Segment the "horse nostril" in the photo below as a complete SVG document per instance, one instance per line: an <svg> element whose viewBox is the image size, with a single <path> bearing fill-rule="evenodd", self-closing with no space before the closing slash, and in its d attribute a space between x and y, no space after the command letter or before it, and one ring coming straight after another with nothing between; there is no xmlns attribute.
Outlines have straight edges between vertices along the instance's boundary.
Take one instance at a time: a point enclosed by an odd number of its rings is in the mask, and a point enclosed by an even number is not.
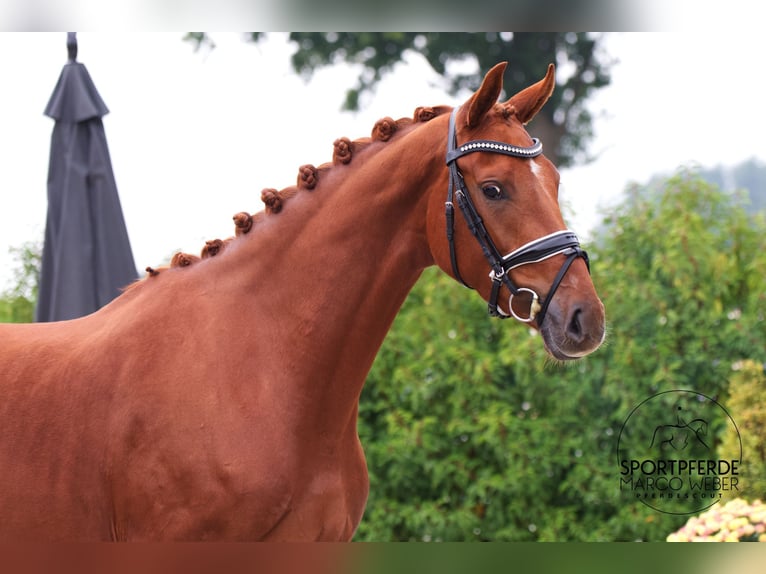
<svg viewBox="0 0 766 574"><path fill-rule="evenodd" d="M566 329L567 336L574 342L579 343L583 341L584 337L584 331L581 322L581 315L582 311L580 308L576 308L571 314Z"/></svg>

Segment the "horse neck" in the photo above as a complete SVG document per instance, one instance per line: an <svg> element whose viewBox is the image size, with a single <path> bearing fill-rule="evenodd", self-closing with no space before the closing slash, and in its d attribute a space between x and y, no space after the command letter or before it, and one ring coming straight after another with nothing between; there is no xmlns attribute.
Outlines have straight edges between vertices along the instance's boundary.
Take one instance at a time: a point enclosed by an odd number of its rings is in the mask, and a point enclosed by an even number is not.
<svg viewBox="0 0 766 574"><path fill-rule="evenodd" d="M289 384L302 385L302 393L316 393L314 405L344 410L355 419L356 407L364 381L379 348L405 298L425 267L433 264L426 235L427 202L430 190L447 185L443 154L447 123L434 120L387 143L373 142L348 164L335 166L320 177L318 186L312 191L302 191L287 201L282 212L267 216L262 229L255 228L241 249L243 260L249 279L236 283L242 287L241 301L252 301L253 322L267 317L277 325L268 344L288 349L292 360Z"/></svg>

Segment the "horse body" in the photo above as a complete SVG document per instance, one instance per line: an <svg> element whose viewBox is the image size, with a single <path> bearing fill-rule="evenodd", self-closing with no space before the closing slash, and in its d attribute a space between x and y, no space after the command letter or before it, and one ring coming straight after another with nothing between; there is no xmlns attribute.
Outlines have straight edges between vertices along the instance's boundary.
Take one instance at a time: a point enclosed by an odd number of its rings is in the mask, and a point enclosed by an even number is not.
<svg viewBox="0 0 766 574"><path fill-rule="evenodd" d="M395 122L395 133L356 142L336 142L334 165L314 171L320 182L268 195L266 214L255 219L252 231L228 244L222 254L142 280L100 311L75 321L29 325L0 325L0 539L153 540L349 540L361 519L368 492L366 464L356 428L359 396L366 376L393 319L424 268L436 263L450 273L444 234L444 192L449 181L443 158L448 118L437 111L425 119ZM603 310L582 264L575 263L562 282L542 335L552 352L575 357L595 349L603 337ZM470 128L471 113L494 118L483 131L513 128L514 137L526 137L522 127L494 105L501 87L496 70L458 116ZM501 222L487 221L491 231L514 247L563 226L554 194L533 189L544 205L512 240ZM486 265L466 228L455 229L463 274L485 298L490 289ZM493 163L477 155L460 161L473 169L466 176L469 187L502 178ZM557 270L554 261L542 261L533 272L521 268L515 276L543 292ZM513 103L521 112L536 105L531 91ZM545 177L535 177L537 188L557 183L544 163ZM501 184L522 188L521 176L503 174ZM495 157L507 168L529 160ZM481 206L486 219L506 208Z"/></svg>

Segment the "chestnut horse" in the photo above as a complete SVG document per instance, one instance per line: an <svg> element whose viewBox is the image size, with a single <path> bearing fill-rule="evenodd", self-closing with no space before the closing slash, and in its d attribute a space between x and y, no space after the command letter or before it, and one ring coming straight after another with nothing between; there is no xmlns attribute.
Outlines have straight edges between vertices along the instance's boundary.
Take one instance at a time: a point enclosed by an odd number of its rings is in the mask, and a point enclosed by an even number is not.
<svg viewBox="0 0 766 574"><path fill-rule="evenodd" d="M263 190L264 212L235 215L235 238L207 242L201 257L178 253L167 268L155 269L98 312L67 322L0 326L0 540L350 540L362 517L368 493L366 461L357 434L358 401L367 374L397 312L425 267L435 264L488 300L493 316L514 316L539 330L549 354L562 361L594 352L604 338L604 310L591 281L585 252L565 225L557 201L559 174L524 128L549 98L555 83L552 65L542 80L500 103L504 62L487 73L479 89L461 107L419 107L412 118L379 120L369 138L336 140L332 163L301 167L295 187Z"/></svg>

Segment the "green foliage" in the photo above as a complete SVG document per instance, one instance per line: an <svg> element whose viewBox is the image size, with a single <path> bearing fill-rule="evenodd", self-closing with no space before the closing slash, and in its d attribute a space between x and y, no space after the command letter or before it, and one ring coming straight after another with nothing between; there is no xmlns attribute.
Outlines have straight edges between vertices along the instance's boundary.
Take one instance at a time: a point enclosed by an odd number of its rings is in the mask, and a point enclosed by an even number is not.
<svg viewBox="0 0 766 574"><path fill-rule="evenodd" d="M27 242L21 246L10 248L10 252L17 262L17 266L14 270L12 282L12 286L0 293L0 322L33 322L34 310L37 298L39 270L41 263L41 254L42 248L40 242Z"/></svg>
<svg viewBox="0 0 766 574"><path fill-rule="evenodd" d="M366 513L356 537L360 540L661 540L683 524L684 517L663 514L620 496L616 438L631 409L657 391L685 388L725 401L732 365L745 358L763 360L766 337L763 319L766 261L761 245L766 229L762 220L749 219L737 199L687 172L681 172L657 188L632 188L622 206L607 218L590 250L595 283L607 308L609 335L606 345L589 358L565 366L546 360L540 337L521 325L487 319L484 303L435 269L427 270L401 310L369 376L361 399L359 432L366 451L372 487Z"/></svg>
<svg viewBox="0 0 766 574"><path fill-rule="evenodd" d="M763 364L749 360L735 363L734 367L736 371L731 378L727 408L736 415L736 422L740 435L742 454L740 468L739 495L750 500L766 500L766 375ZM720 459L737 459L740 454L740 443L730 436L720 446Z"/></svg>
<svg viewBox="0 0 766 574"><path fill-rule="evenodd" d="M611 317L610 367L620 373L633 371L642 377L646 391L655 392L670 380L680 388L697 390L715 398L723 396L732 364L737 360L762 354L766 337L763 319L764 285L766 258L762 248L765 227L763 219L749 219L738 197L726 194L690 172L681 171L658 188L631 188L622 206L606 219L594 252L595 279Z"/></svg>

